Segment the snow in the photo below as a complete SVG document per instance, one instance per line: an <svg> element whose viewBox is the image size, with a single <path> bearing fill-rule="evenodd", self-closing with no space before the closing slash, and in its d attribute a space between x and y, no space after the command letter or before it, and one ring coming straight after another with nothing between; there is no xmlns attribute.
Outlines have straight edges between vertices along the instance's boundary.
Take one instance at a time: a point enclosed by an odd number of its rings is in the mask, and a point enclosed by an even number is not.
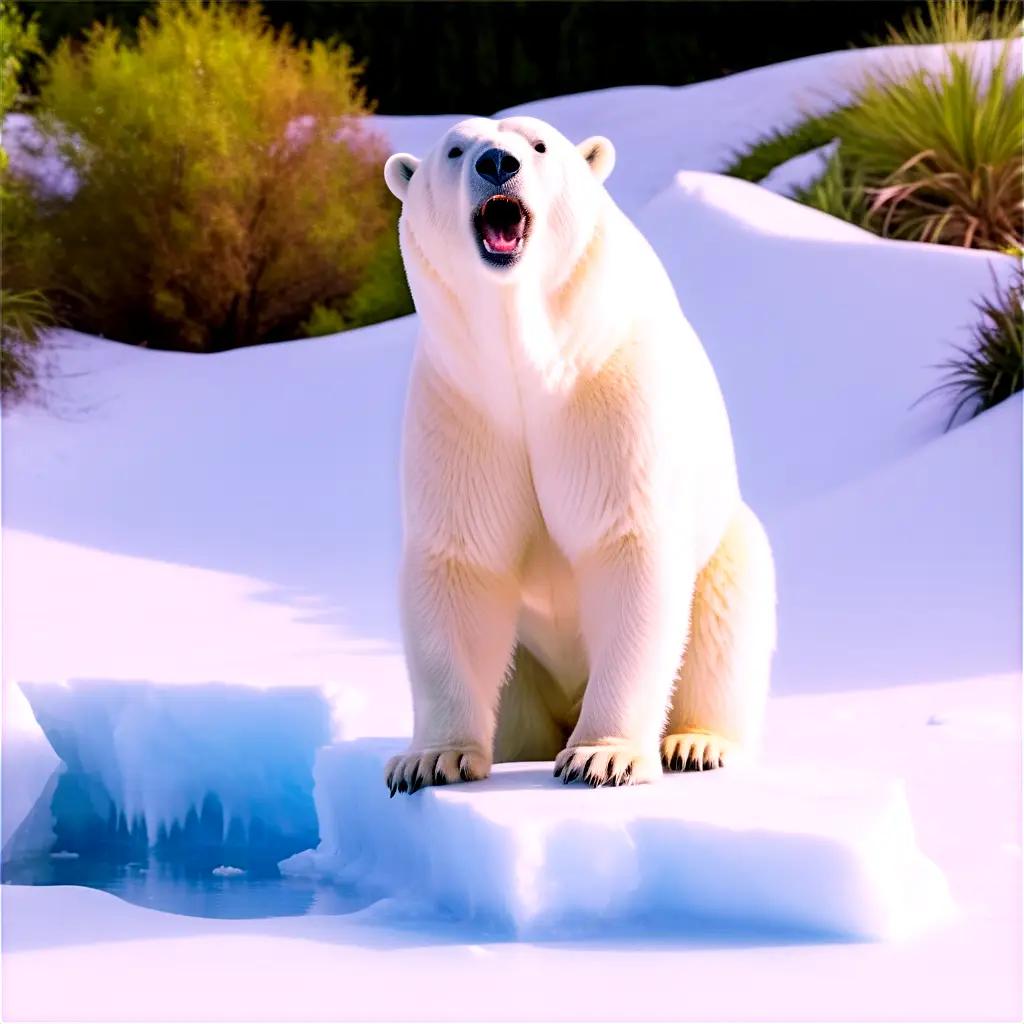
<svg viewBox="0 0 1024 1024"><path fill-rule="evenodd" d="M772 533L778 562L781 638L775 677L789 690L844 690L1021 671L1021 537L1022 395L1017 395L996 408L859 479L788 509L774 520Z"/></svg>
<svg viewBox="0 0 1024 1024"><path fill-rule="evenodd" d="M327 771L357 747L328 746L317 763L323 871L337 872L348 839L337 828L345 799L368 801L369 846L382 899L364 912L233 923L172 916L80 889L4 886L4 1016L61 1019L180 1019L493 1018L496 995L508 1019L820 1018L1013 1019L1021 1015L1020 481L1022 401L1018 398L944 434L944 401L915 402L938 382L940 364L976 318L972 302L1013 269L1008 257L879 239L757 186L715 175L739 146L844 97L869 66L907 58L906 50L833 53L678 89L641 86L547 100L523 107L574 137L608 134L619 151L610 189L658 249L719 374L731 415L745 495L766 522L779 566L780 638L762 769L749 777L727 770L624 794L647 810L615 819L617 794L544 786L501 789L525 770L503 770L491 783L389 801L372 757L360 787ZM173 692L200 703L210 679L241 695L246 722L275 687L317 688L334 710L333 739L408 735L411 717L394 596L399 546L397 455L413 318L347 334L203 357L131 348L62 332L44 406L10 410L3 420L4 628L3 843L34 806L46 811L62 775L18 684L94 678L103 698L81 685L28 687L45 723L67 725L118 798L170 822L209 792L257 793L225 756L176 765L172 794L155 792L161 765L152 755L171 720L181 736L212 740L220 725L170 715ZM817 834L836 855L815 927L908 936L946 903L893 891L901 848L911 863L934 863L947 881L957 917L902 940L854 944L796 935L798 888L778 883L779 905L752 893L746 921L729 920L727 894L708 889L716 920L659 930L624 911L603 934L576 935L534 911L637 896L601 865L659 872L660 895L687 914L697 909L660 843L687 858L697 837L714 845L714 868L732 870L726 851L764 861L773 827L803 879ZM543 857L526 888L499 889L454 841L470 828L526 871L527 799ZM435 875L408 850L382 850L384 813L396 832L421 817L440 823L429 848ZM421 153L452 118L375 118L397 148ZM603 839L596 861L558 860L557 843L575 841L555 817L567 805ZM489 902L491 926L437 914L444 876ZM283 756L312 765L312 718L287 750L236 732L238 743L270 766ZM876 822L889 845L878 876L837 808ZM24 843L55 850L52 816L34 812ZM621 834L660 821L667 834L653 848ZM737 834L712 827L712 794L722 796ZM810 813L816 783L836 801L836 815ZM82 724L87 705L136 725ZM687 790L665 825L651 809ZM392 867L404 857L414 890L397 887ZM749 836L759 810L776 816L763 836ZM559 882L553 895L531 905L528 891ZM936 67L942 54L924 47L914 58ZM842 902L860 884L875 902ZM232 853L209 865L242 865Z"/></svg>
<svg viewBox="0 0 1024 1024"><path fill-rule="evenodd" d="M705 926L688 935L654 934L648 929L569 941L497 941L488 932L427 917L411 921L386 900L360 913L295 916L255 921L213 920L152 911L91 889L1 886L4 931L3 1008L5 1019L136 1021L157 1017L170 1020L615 1020L1016 1020L1021 1014L1019 679L1009 676L830 695L785 696L770 704L766 758L778 762L793 756L851 771L873 765L905 778L920 847L945 868L959 912L956 921L904 942L830 942ZM933 713L949 719L945 727L926 726Z"/></svg>
<svg viewBox="0 0 1024 1024"><path fill-rule="evenodd" d="M682 172L635 218L666 264L687 314L712 358L729 409L745 498L771 525L776 511L848 483L906 454L920 452L925 441L949 442L939 436L948 416L948 404L934 399L914 404L942 378L936 365L950 356L952 343L968 343L966 329L977 320L973 300L992 291L994 276L1005 281L1015 266L1012 258L942 246L886 240L740 180L696 172Z"/></svg>
<svg viewBox="0 0 1024 1024"><path fill-rule="evenodd" d="M0 771L2 818L2 838L0 844L5 848L16 827L26 818L49 780L61 762L50 746L41 736L21 737L12 731L9 739L5 731L2 748L2 767Z"/></svg>
<svg viewBox="0 0 1024 1024"><path fill-rule="evenodd" d="M793 157L772 169L767 175L758 182L761 187L781 195L790 196L812 184L823 175L830 160L838 148L838 140L833 140L829 143Z"/></svg>
<svg viewBox="0 0 1024 1024"><path fill-rule="evenodd" d="M285 873L322 875L516 937L563 937L631 930L691 934L711 925L743 932L869 938L904 938L948 918L951 908L945 879L917 848L903 784L862 772L845 777L805 764L740 768L703 777L680 774L639 790L568 788L553 777L549 765L499 764L490 778L476 785L427 789L409 799L392 802L381 783L387 758L405 748L401 741L360 740L323 748L316 761L317 810L323 838L316 852L299 853L281 865Z"/></svg>
<svg viewBox="0 0 1024 1024"><path fill-rule="evenodd" d="M39 186L41 193L47 197L68 198L78 190L78 178L76 172L67 164L60 151L60 146L51 139L43 137L31 116L20 113L12 113L4 118L0 135L3 147L9 158L9 167L13 173L30 179Z"/></svg>

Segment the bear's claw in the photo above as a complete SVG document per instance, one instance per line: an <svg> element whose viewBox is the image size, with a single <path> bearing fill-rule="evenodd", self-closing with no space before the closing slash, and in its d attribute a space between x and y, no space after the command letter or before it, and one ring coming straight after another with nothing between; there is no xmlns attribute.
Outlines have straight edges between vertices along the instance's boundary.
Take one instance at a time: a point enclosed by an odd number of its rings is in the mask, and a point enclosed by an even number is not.
<svg viewBox="0 0 1024 1024"><path fill-rule="evenodd" d="M670 734L664 737L661 742L661 755L662 765L665 770L673 772L688 771L703 771L725 766L730 748L729 742L714 734L689 732Z"/></svg>
<svg viewBox="0 0 1024 1024"><path fill-rule="evenodd" d="M631 785L653 781L658 774L647 756L630 747L609 745L568 747L556 757L553 775L566 785L581 780L593 787Z"/></svg>
<svg viewBox="0 0 1024 1024"><path fill-rule="evenodd" d="M467 748L446 748L441 750L412 751L391 758L386 766L385 779L391 798L397 793L413 794L425 787L444 785L461 781L466 782L486 778L490 771L491 759L478 750Z"/></svg>

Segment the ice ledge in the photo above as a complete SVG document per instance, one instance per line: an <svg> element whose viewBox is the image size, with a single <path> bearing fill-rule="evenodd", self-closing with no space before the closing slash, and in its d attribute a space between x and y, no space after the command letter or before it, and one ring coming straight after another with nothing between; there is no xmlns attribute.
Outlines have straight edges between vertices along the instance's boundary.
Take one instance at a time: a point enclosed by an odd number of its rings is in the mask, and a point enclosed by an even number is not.
<svg viewBox="0 0 1024 1024"><path fill-rule="evenodd" d="M820 766L753 767L667 777L654 786L594 790L553 780L550 765L503 764L485 782L429 789L390 800L383 779L385 759L405 746L399 740L359 740L322 748L315 763L315 795L322 839L319 847L281 862L285 873L317 875L396 899L403 905L477 923L520 937L558 936L641 926L655 932L688 933L708 928L864 939L903 938L949 917L952 907L944 876L917 848L904 786L901 781L823 772Z"/></svg>
<svg viewBox="0 0 1024 1024"><path fill-rule="evenodd" d="M332 737L331 709L322 691L314 687L261 688L217 683L180 685L102 680L74 680L64 684L22 683L22 688L49 743L64 764L4 849L4 860L47 851L52 846L88 856L131 859L152 846L173 858L212 858L214 863L269 863L315 844L319 836L312 792L315 751Z"/></svg>

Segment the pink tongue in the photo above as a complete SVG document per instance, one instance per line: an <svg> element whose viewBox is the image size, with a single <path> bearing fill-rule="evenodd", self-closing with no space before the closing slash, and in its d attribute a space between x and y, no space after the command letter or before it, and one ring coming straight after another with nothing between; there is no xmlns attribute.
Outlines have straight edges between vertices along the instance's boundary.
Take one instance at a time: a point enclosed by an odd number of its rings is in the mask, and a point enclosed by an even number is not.
<svg viewBox="0 0 1024 1024"><path fill-rule="evenodd" d="M502 253L515 251L519 240L516 227L509 227L505 229L501 229L485 224L483 230L484 239L487 245L492 251Z"/></svg>

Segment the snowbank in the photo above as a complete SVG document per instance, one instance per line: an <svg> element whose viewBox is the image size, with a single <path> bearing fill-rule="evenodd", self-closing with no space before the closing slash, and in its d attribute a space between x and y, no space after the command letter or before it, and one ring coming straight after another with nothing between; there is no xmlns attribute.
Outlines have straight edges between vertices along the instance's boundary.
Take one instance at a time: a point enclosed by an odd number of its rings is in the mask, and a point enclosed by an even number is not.
<svg viewBox="0 0 1024 1024"><path fill-rule="evenodd" d="M834 139L829 143L793 157L774 168L758 182L761 187L781 195L791 196L800 190L807 188L824 174L829 162L838 148L838 140Z"/></svg>
<svg viewBox="0 0 1024 1024"><path fill-rule="evenodd" d="M845 690L868 685L875 687L1020 671L1022 610L1022 395L1018 395L866 476L780 513L771 526L779 578L780 642L774 669L780 687L790 691Z"/></svg>
<svg viewBox="0 0 1024 1024"><path fill-rule="evenodd" d="M720 381L730 415L744 496L771 526L774 512L843 485L942 436L949 403L934 399L916 404L944 375L936 366L951 356L953 344L969 344L967 328L978 321L974 301L992 292L995 280L1007 282L1016 262L1009 256L931 244L886 240L745 181L707 173L682 171L635 219L667 266L683 308L707 350Z"/></svg>
<svg viewBox="0 0 1024 1024"><path fill-rule="evenodd" d="M56 841L69 851L91 852L98 842L155 845L181 853L200 848L240 848L251 856L274 860L317 843L317 820L312 798L314 751L331 737L330 709L320 691L313 688L260 689L218 684L186 686L79 681L64 685L24 684L24 689L45 735L66 767L48 806L39 806L39 814L52 815ZM35 834L39 825L30 817L22 827ZM16 834L11 845L24 853Z"/></svg>
<svg viewBox="0 0 1024 1024"><path fill-rule="evenodd" d="M816 767L735 769L698 775L669 775L656 785L621 789L568 788L552 778L550 765L500 765L484 783L424 790L412 797L390 800L382 781L385 761L404 746L395 740L362 740L325 747L316 760L316 797L323 838L317 851L298 854L281 866L286 873L324 875L446 915L521 937L565 937L642 927L645 932L692 933L708 926L748 933L785 933L864 938L904 937L945 918L951 907L944 878L917 849L903 784L866 775L845 776Z"/></svg>

